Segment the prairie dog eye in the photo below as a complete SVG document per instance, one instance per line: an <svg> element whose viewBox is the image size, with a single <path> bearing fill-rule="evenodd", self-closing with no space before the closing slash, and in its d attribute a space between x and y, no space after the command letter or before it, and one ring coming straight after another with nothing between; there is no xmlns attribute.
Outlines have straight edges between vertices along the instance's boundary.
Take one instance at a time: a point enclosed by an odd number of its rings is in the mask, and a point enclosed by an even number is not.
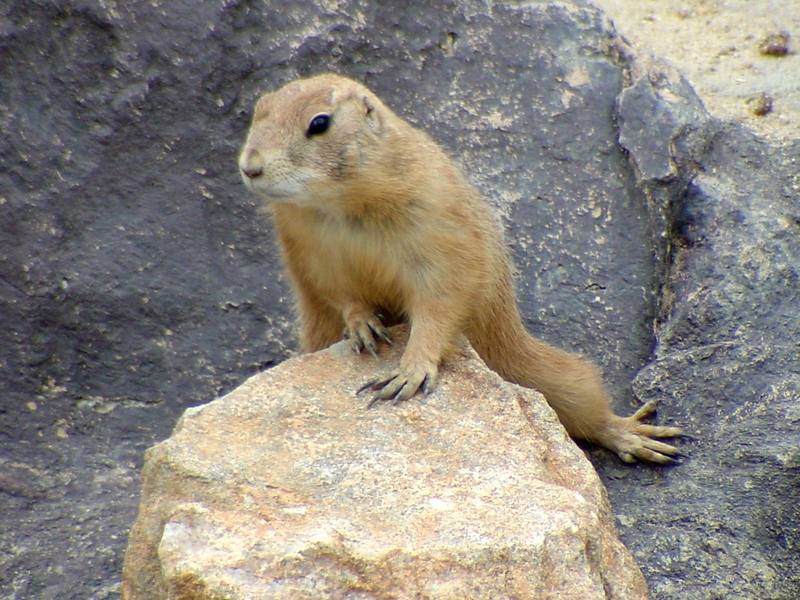
<svg viewBox="0 0 800 600"><path fill-rule="evenodd" d="M330 122L330 115L324 114L319 114L313 117L310 122L307 130L306 135L309 138L315 135L322 134L329 128Z"/></svg>

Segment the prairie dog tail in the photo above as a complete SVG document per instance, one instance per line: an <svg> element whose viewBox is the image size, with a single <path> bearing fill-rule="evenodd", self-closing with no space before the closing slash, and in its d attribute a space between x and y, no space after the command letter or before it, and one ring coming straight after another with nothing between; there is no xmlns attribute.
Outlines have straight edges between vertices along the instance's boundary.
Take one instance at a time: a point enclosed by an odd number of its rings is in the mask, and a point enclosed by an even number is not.
<svg viewBox="0 0 800 600"><path fill-rule="evenodd" d="M493 294L489 306L481 307L482 314L475 315L466 332L472 345L488 366L508 381L535 389L543 394L571 436L606 445L603 438L614 420L620 418L613 414L600 374L593 364L576 355L553 347L529 334L522 323L509 281Z"/></svg>

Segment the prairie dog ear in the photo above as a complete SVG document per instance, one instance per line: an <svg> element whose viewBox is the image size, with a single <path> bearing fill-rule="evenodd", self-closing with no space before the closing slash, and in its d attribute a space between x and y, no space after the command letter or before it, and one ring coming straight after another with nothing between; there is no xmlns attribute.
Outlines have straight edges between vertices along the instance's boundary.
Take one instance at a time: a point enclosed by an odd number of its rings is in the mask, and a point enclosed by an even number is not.
<svg viewBox="0 0 800 600"><path fill-rule="evenodd" d="M377 133L381 133L382 127L382 121L380 116L378 113L377 108L373 100L368 95L364 94L361 98L362 108L363 108L367 123L372 130Z"/></svg>

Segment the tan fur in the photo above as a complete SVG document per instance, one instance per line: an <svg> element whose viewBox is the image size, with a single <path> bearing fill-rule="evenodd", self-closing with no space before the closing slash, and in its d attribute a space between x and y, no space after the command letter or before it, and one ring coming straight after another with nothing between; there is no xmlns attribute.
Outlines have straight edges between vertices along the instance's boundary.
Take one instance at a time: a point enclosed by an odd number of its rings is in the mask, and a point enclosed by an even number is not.
<svg viewBox="0 0 800 600"><path fill-rule="evenodd" d="M653 410L650 404L626 419L613 414L597 368L577 356L554 348L528 334L521 323L513 291L511 261L488 205L431 137L399 118L362 84L330 74L293 82L259 99L239 163L246 186L266 201L272 210L285 261L296 293L303 350L315 352L339 340L344 330L355 350L375 352L380 340L386 337L385 325L407 319L412 330L398 369L388 380L371 383L376 399L405 400L420 390L427 392L435 385L439 363L463 332L488 365L506 379L542 391L571 435L611 448L626 462L642 459L667 463L677 449L649 438L678 435L679 429L641 424L640 419ZM307 136L310 120L320 114L330 115L330 126L325 132Z"/></svg>

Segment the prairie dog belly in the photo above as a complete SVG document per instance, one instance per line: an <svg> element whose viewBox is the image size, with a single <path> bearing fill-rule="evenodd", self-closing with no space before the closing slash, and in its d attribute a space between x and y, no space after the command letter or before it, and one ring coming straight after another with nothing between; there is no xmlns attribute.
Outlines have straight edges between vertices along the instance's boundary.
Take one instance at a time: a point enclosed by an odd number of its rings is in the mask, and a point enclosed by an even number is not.
<svg viewBox="0 0 800 600"><path fill-rule="evenodd" d="M413 284L409 279L406 252L396 239L387 244L387 238L352 225L344 227L340 222L330 223L324 220L311 221L307 219L276 219L282 240L289 243L292 250L284 255L295 277L301 277L333 305L338 308L351 303L359 303L377 308L382 307L396 314L404 313L407 293Z"/></svg>

